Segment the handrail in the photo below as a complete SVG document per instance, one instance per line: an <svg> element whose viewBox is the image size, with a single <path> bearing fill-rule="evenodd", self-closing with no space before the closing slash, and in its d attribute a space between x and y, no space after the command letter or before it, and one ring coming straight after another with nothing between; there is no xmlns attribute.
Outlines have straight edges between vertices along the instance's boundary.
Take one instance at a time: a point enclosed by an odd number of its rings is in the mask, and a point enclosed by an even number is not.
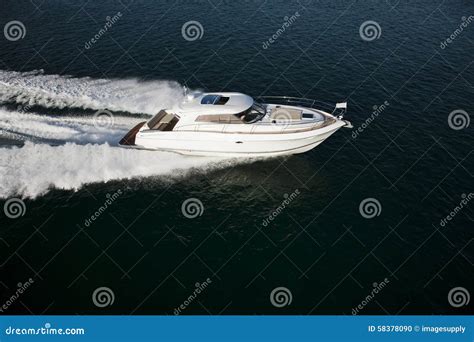
<svg viewBox="0 0 474 342"><path fill-rule="evenodd" d="M293 97L283 96L259 96L255 98L258 102L270 100L271 101L281 102L276 104L299 105L304 107L318 109L325 109L332 110L336 105L325 102L312 99L304 98Z"/></svg>
<svg viewBox="0 0 474 342"><path fill-rule="evenodd" d="M336 103L335 105L329 103L311 99L305 98L292 97L282 96L260 96L255 98L258 101L271 101L275 104L292 105L320 110L327 110L329 114L338 118L341 120L346 112L347 106L347 102Z"/></svg>

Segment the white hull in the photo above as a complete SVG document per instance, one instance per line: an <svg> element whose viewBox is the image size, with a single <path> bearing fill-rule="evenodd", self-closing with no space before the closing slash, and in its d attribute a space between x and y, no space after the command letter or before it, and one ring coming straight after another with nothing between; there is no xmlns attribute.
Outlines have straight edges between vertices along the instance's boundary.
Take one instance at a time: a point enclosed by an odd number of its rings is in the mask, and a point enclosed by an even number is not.
<svg viewBox="0 0 474 342"><path fill-rule="evenodd" d="M306 152L316 147L343 126L350 126L349 122L343 120L343 113L338 113L337 109L345 111L347 103L339 103L331 113L314 108L315 100L287 98L273 98L288 104L255 102L251 97L240 93L208 93L194 97L175 109L161 110L151 119L132 128L120 142L121 146L152 150L169 151L188 155L230 157L265 157L297 154Z"/></svg>
<svg viewBox="0 0 474 342"><path fill-rule="evenodd" d="M342 121L338 121L331 125L320 129L298 133L276 134L249 134L227 133L229 134L206 132L149 132L140 134L136 139L135 143L136 147L155 150L169 151L187 155L206 156L237 157L256 157L290 155L307 152L320 144L341 127L346 124Z"/></svg>

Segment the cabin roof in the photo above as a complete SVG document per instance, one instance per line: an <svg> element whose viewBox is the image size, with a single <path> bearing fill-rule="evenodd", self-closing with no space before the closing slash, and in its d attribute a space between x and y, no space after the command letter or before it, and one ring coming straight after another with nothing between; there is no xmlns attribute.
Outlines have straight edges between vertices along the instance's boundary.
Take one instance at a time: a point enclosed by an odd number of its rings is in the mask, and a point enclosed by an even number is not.
<svg viewBox="0 0 474 342"><path fill-rule="evenodd" d="M178 113L203 114L211 115L216 114L236 114L247 110L253 105L254 101L250 96L241 93L231 92L223 92L221 93L206 93L200 94L185 102L180 105L177 111Z"/></svg>

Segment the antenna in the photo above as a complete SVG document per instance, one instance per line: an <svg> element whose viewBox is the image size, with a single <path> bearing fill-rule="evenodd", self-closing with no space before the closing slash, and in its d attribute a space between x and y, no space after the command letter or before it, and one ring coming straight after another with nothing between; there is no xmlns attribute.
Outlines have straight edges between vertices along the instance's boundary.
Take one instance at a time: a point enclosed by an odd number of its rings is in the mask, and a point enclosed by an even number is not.
<svg viewBox="0 0 474 342"><path fill-rule="evenodd" d="M183 83L184 84L183 86L184 94L185 98L187 96L189 88L187 87L187 83L185 79Z"/></svg>

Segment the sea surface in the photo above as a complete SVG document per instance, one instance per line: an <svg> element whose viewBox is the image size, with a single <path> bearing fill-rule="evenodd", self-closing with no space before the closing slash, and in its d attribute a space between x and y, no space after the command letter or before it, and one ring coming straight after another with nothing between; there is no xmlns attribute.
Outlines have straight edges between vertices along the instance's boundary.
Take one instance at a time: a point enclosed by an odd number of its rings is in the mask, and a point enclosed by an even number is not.
<svg viewBox="0 0 474 342"><path fill-rule="evenodd" d="M2 0L0 14L0 139L0 297L1 314L389 314L465 314L472 311L474 246L473 241L474 193L474 2L459 0L422 0L176 1ZM347 101L352 130L343 128L311 152L290 157L254 160L188 157L171 153L131 150L117 147L118 140L137 123L181 101L185 87L190 91L239 91L253 96L280 95L310 98L332 103Z"/></svg>

